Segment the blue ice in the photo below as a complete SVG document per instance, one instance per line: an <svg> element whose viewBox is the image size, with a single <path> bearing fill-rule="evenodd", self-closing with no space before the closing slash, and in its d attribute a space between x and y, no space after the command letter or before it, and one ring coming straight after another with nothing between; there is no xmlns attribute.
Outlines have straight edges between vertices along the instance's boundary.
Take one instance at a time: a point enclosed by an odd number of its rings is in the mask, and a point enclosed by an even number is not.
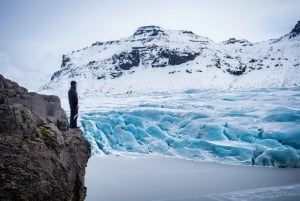
<svg viewBox="0 0 300 201"><path fill-rule="evenodd" d="M86 139L91 143L94 154L117 154L123 152L130 152L144 154L159 154L190 159L216 161L227 163L282 167L300 167L300 105L299 88L283 89L267 89L248 91L211 91L189 90L182 93L168 94L147 94L142 104L138 101L127 108L120 107L117 103L122 101L122 97L116 97L114 109L109 108L106 112L105 108L100 111L84 112L81 116L80 120ZM132 96L132 100L139 99Z"/></svg>

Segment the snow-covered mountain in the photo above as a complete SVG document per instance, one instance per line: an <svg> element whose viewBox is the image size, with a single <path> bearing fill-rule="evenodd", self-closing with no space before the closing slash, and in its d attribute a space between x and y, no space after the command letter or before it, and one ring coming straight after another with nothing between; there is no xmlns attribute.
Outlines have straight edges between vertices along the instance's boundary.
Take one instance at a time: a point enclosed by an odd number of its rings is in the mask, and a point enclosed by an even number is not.
<svg viewBox="0 0 300 201"><path fill-rule="evenodd" d="M257 43L252 43L246 40L240 40L233 38L220 43L216 43L208 38L197 35L190 31L180 31L167 30L157 26L145 26L138 28L132 36L118 40L105 42L95 42L91 46L63 55L61 69L53 74L50 82L43 87L49 90L67 89L71 80L76 80L79 84L79 92L83 94L126 93L139 92L143 93L159 91L178 91L190 89L242 89L268 87L300 86L300 20L296 25L290 33L279 38Z"/></svg>

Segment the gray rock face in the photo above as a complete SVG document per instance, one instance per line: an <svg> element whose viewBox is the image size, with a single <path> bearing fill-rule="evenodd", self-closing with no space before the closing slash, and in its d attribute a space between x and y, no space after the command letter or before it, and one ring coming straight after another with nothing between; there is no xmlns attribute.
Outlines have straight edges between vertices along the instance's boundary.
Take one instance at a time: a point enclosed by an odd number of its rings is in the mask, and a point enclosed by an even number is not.
<svg viewBox="0 0 300 201"><path fill-rule="evenodd" d="M182 52L174 50L164 50L166 51L162 51L162 53L161 53L163 57L168 58L168 64L171 65L179 65L184 63L190 61L194 60L196 56L197 56L201 53L191 52L193 51L188 51Z"/></svg>
<svg viewBox="0 0 300 201"><path fill-rule="evenodd" d="M139 35L152 36L156 36L160 34L165 35L165 32L160 28L162 27L157 26L153 26L154 25L150 26L145 26L139 27L135 33L132 35L136 36Z"/></svg>
<svg viewBox="0 0 300 201"><path fill-rule="evenodd" d="M121 70L129 70L132 68L130 67L138 66L140 61L139 55L139 51L137 50L133 50L130 52L123 52L117 55L113 55L112 59L114 64L115 62L117 70L119 67L120 69Z"/></svg>
<svg viewBox="0 0 300 201"><path fill-rule="evenodd" d="M300 34L300 20L299 20L293 29L290 33L290 38L296 37L296 36Z"/></svg>
<svg viewBox="0 0 300 201"><path fill-rule="evenodd" d="M68 129L69 125L67 121L65 112L60 106L60 101L58 97L42 95L35 93L30 93L24 88L0 75L0 181L0 201L13 201L17 200L30 201L40 200L67 201L83 201L86 194L86 189L84 185L84 180L85 168L90 155L90 145L84 138L80 129Z"/></svg>

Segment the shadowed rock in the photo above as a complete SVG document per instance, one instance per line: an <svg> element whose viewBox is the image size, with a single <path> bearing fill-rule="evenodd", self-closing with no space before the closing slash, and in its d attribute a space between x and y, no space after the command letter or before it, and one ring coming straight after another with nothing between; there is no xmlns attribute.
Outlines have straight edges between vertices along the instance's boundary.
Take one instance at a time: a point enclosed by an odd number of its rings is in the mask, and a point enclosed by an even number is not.
<svg viewBox="0 0 300 201"><path fill-rule="evenodd" d="M300 34L300 20L299 20L293 29L290 33L290 38L296 37L296 36Z"/></svg>
<svg viewBox="0 0 300 201"><path fill-rule="evenodd" d="M165 32L160 28L162 27L156 26L141 26L143 27L139 27L133 35L136 36L141 35L145 34L143 35L152 36L156 36L160 34L165 35Z"/></svg>
<svg viewBox="0 0 300 201"><path fill-rule="evenodd" d="M90 153L90 146L83 136L79 129L68 129L69 125L67 121L65 111L61 109L59 97L53 96L48 96L35 93L30 93L24 88L0 75L0 182L0 201L7 201L17 200L30 201L40 200L67 201L83 201L86 194L86 189L84 185L84 179L85 169Z"/></svg>

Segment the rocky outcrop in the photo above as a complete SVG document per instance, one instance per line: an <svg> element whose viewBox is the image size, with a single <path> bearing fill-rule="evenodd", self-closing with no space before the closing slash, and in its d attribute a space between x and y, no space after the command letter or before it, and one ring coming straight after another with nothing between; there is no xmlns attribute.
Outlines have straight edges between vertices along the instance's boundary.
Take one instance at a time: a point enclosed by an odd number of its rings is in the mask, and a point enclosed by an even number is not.
<svg viewBox="0 0 300 201"><path fill-rule="evenodd" d="M130 52L121 52L121 53L117 55L113 55L112 57L113 61L113 64L115 64L117 69L124 70L130 70L132 67L140 65L139 64L140 60L139 55L139 51L137 50L133 50Z"/></svg>
<svg viewBox="0 0 300 201"><path fill-rule="evenodd" d="M63 55L62 58L61 69L65 70L69 68L72 64L71 62L71 58L69 56L65 55ZM55 72L54 73L51 77L51 80L53 80L58 77L60 76L63 71L61 70Z"/></svg>
<svg viewBox="0 0 300 201"><path fill-rule="evenodd" d="M198 52L194 52L190 50L184 50L184 51L173 49L172 50L156 46L152 46L150 47L135 47L129 52L121 52L120 54L116 54L112 56L112 60L113 60L112 64L115 65L115 70L129 70L133 67L137 67L141 62L143 66L144 65L154 67L164 67L170 65L179 65L195 59L200 53Z"/></svg>
<svg viewBox="0 0 300 201"><path fill-rule="evenodd" d="M138 28L133 35L136 36L142 35L149 36L158 36L159 34L163 35L167 35L166 34L162 29L162 28L158 26L153 26L154 25L150 26L143 26Z"/></svg>
<svg viewBox="0 0 300 201"><path fill-rule="evenodd" d="M166 58L168 58L168 64L171 65L179 65L187 62L190 61L194 60L196 56L198 56L200 53L189 51L181 51L183 52L176 50L168 50L168 49L166 50L161 52L161 55Z"/></svg>
<svg viewBox="0 0 300 201"><path fill-rule="evenodd" d="M229 69L228 67L227 72L228 72L233 75L241 75L246 71L246 67L243 67L241 66L237 69L232 70L234 69Z"/></svg>
<svg viewBox="0 0 300 201"><path fill-rule="evenodd" d="M63 68L67 67L70 63L71 60L70 57L66 56L68 55L63 55L62 60L61 68Z"/></svg>
<svg viewBox="0 0 300 201"><path fill-rule="evenodd" d="M231 39L227 39L229 40L223 42L224 45L237 44L241 44L243 46L248 46L246 45L252 46L254 45L247 40L243 39L229 38Z"/></svg>
<svg viewBox="0 0 300 201"><path fill-rule="evenodd" d="M90 146L83 136L79 129L68 129L69 125L67 121L65 112L60 106L60 101L58 97L54 96L48 96L30 92L16 83L6 79L0 74L0 181L0 201L13 201L17 200L28 201L42 200L61 201L83 201L86 194L86 189L84 185L84 179L85 169L90 153Z"/></svg>
<svg viewBox="0 0 300 201"><path fill-rule="evenodd" d="M290 34L290 38L296 37L296 36L300 34L300 20L299 20L293 29L290 33L289 36Z"/></svg>

